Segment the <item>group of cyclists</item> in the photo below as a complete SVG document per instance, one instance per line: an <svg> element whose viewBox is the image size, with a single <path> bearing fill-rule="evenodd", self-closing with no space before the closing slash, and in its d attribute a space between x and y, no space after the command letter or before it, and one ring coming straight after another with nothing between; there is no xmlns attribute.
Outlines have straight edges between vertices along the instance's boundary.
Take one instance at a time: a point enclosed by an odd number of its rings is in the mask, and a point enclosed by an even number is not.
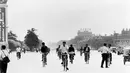
<svg viewBox="0 0 130 73"><path fill-rule="evenodd" d="M63 66L65 71L69 70L68 65L69 60L71 64L73 64L74 58L76 54L75 53L75 49L73 44L70 44L70 46L67 45L65 41L61 44L61 46L60 44L56 50L57 55L61 61L61 65ZM112 58L112 54L110 50L111 46L111 44L108 45L108 47L105 43L104 46L100 48L99 48L98 52L99 50L102 54L102 57L101 68L103 68L103 65L106 60L106 67L107 69L109 64L110 64L111 64ZM47 56L50 52L50 48L47 47L43 41L41 48L42 59L43 65L43 66L47 65ZM90 46L89 48L88 44L86 44L85 47L81 47L80 52L81 57L83 53L84 55L84 59L85 63L89 64L90 54ZM19 46L17 49L17 56L19 60L21 57L21 50ZM109 63L108 65L108 61Z"/></svg>
<svg viewBox="0 0 130 73"><path fill-rule="evenodd" d="M69 47L67 46L65 40L61 46L60 44L56 50L57 54L60 60L61 58L62 60L61 64L64 66L64 70L69 70L68 65L68 58L69 56L69 60L72 65L73 63L74 57L76 54L75 53L75 49L72 43ZM87 64L89 63L90 53L90 48L87 43L84 48L81 49L84 54L84 59Z"/></svg>

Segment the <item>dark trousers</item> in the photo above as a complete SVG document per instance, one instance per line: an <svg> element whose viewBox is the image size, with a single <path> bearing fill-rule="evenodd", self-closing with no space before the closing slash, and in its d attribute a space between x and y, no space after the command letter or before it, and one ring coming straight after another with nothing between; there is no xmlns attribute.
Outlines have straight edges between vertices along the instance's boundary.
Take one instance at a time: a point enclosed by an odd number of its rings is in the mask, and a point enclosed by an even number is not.
<svg viewBox="0 0 130 73"><path fill-rule="evenodd" d="M46 64L47 62L47 54L42 54L42 59Z"/></svg>
<svg viewBox="0 0 130 73"><path fill-rule="evenodd" d="M110 53L110 63L112 63L112 53Z"/></svg>
<svg viewBox="0 0 130 73"><path fill-rule="evenodd" d="M106 62L106 67L108 67L108 60L109 54L105 53L103 53L102 56L101 68L102 66L103 68L104 62Z"/></svg>
<svg viewBox="0 0 130 73"><path fill-rule="evenodd" d="M84 59L86 63L88 61L90 56L89 53L90 52L85 52L84 55L85 58Z"/></svg>
<svg viewBox="0 0 130 73"><path fill-rule="evenodd" d="M6 73L7 71L7 64L8 66L7 62L6 64L2 62L1 63L1 73Z"/></svg>

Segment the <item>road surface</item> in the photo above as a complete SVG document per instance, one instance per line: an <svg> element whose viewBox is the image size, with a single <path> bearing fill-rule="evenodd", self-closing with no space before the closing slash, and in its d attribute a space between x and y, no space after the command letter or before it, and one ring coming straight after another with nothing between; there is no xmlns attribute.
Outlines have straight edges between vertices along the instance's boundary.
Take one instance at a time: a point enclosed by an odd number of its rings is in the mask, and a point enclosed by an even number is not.
<svg viewBox="0 0 130 73"><path fill-rule="evenodd" d="M22 58L19 60L17 60L16 55L16 53L14 53L10 54L10 57L11 61L8 65L8 68L7 73L64 73L63 68L60 63L61 63L61 60L59 60L55 52L56 51L52 51L48 56L48 65L46 67L42 67L41 56L41 54L39 53L33 53L29 52L24 54L23 52L22 54ZM101 59L101 55L100 53L96 51L92 51L91 54L90 63L88 64L87 65L84 61L84 56L81 57L79 53L80 52L76 52L75 61L74 59L74 64L70 64L69 62L69 71L66 72L69 73L82 73L80 72L85 73L116 73L114 72L119 73L130 73L129 70L130 72L130 64L128 61L125 66L124 64L123 66L123 57L121 56L119 56L115 54L113 54L113 60L112 65L108 68L100 68Z"/></svg>

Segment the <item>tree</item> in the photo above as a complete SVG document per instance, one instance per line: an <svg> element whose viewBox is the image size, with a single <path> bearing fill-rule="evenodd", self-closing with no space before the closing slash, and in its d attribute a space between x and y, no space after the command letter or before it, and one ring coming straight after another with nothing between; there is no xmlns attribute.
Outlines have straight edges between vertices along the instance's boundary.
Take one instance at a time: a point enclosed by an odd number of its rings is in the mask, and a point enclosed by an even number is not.
<svg viewBox="0 0 130 73"><path fill-rule="evenodd" d="M9 31L8 34L8 39L11 39L17 41L17 37L16 34L15 34L11 31Z"/></svg>
<svg viewBox="0 0 130 73"><path fill-rule="evenodd" d="M8 40L9 48L11 51L15 51L18 46L20 46L22 45L18 42L21 42L17 40L17 35L11 31L9 31L8 34Z"/></svg>
<svg viewBox="0 0 130 73"><path fill-rule="evenodd" d="M32 29L27 31L27 35L25 36L25 40L24 40L26 45L30 48L30 51L36 50L33 48L38 48L39 44L39 40L38 37L35 33L36 29L32 28Z"/></svg>

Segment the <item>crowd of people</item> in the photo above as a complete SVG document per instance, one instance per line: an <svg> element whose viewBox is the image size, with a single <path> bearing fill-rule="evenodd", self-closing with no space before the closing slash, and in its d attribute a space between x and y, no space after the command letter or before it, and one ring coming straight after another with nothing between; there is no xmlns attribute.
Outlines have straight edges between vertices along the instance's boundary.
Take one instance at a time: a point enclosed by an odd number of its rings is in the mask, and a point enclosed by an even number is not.
<svg viewBox="0 0 130 73"><path fill-rule="evenodd" d="M68 64L69 60L71 64L73 64L74 58L76 54L75 51L76 49L73 44L70 44L70 46L67 45L65 41L60 45L59 45L57 49L56 50L57 55L61 61L61 65L65 68L63 69L67 71L68 70L69 70L68 65L69 63ZM112 55L111 48L111 44L108 44L104 43L104 44L100 49L99 47L98 52L101 52L102 58L101 67L102 69L105 61L106 63L106 68L109 68L109 65L112 64ZM8 64L9 62L9 52L4 44L3 46L2 44L0 51L0 72L2 73L6 73ZM83 53L84 55L84 59L85 63L89 64L90 54L91 49L87 43L85 46L86 47L81 46L80 53L81 57ZM44 66L47 65L47 56L50 52L50 48L47 47L43 41L41 48L41 51L40 49L42 56L42 61ZM22 50L20 47L20 45L16 50L16 55L19 60L21 58L21 54ZM5 61L5 57L7 62L3 62ZM25 52L25 51L26 50L22 51ZM7 60L8 57L8 62Z"/></svg>

